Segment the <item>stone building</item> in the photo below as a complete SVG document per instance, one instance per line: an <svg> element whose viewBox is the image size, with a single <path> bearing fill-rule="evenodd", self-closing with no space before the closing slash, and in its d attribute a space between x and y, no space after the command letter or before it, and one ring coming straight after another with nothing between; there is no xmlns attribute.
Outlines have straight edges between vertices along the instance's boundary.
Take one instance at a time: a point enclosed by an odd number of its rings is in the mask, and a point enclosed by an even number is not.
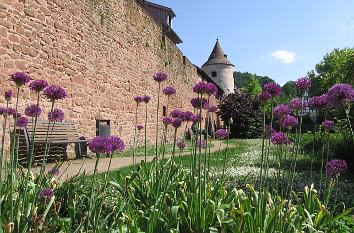
<svg viewBox="0 0 354 233"><path fill-rule="evenodd" d="M170 77L163 85L173 85L177 90L177 94L170 99L169 108L175 107L191 111L190 99L196 97L191 88L197 80L214 80L221 93L232 93L228 89L233 88L227 79L210 78L209 68L212 58L201 68L197 67L186 58L176 45L182 41L172 28L172 21L175 15L172 9L143 0L104 0L100 1L84 0L1 0L0 5L0 93L10 89L15 90L14 84L8 81L11 74L19 70L27 72L33 79L45 79L51 84L57 84L65 87L69 97L56 105L65 111L65 120L74 122L80 134L87 138L91 138L103 132L118 135L129 145L132 141L135 124L133 119L136 105L132 98L137 95L150 95L152 99L148 106L148 121L147 128L149 139L154 140L156 119L157 85L151 76L158 70L165 70ZM26 105L35 101L35 95L26 88L22 88L20 93L19 110L23 113ZM231 71L232 63L216 65L217 77L224 77ZM48 112L49 102L43 98L40 103L45 110L41 118L45 119ZM161 100L160 116L164 114L167 98L162 95ZM139 107L138 123L143 123L145 110ZM217 41L215 58L220 59L221 52ZM4 97L0 97L0 106L5 103ZM211 101L216 103L216 98ZM228 60L224 57L223 62Z"/></svg>

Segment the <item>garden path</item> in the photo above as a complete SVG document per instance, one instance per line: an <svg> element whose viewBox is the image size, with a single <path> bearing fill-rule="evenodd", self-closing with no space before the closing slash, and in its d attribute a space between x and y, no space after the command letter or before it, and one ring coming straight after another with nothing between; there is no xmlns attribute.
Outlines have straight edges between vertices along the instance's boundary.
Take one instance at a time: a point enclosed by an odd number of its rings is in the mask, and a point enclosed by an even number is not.
<svg viewBox="0 0 354 233"><path fill-rule="evenodd" d="M94 169L96 160L89 158L79 159L64 161L60 168L59 180L63 181L82 173L92 174ZM133 165L133 159L129 156L123 157L116 157L112 158L110 170L112 171L121 168ZM102 173L107 171L109 164L109 158L100 158L97 169L98 173ZM218 151L220 146L221 151L226 148L226 142L212 141L213 146L209 149L211 153ZM137 162L144 160L144 156L139 156L135 158ZM151 162L156 156L147 156L147 162ZM33 168L34 172L39 172L40 167ZM188 155L192 152L182 152L181 155ZM48 170L53 167L49 163L46 170ZM172 154L168 154L164 157L168 158L172 156Z"/></svg>

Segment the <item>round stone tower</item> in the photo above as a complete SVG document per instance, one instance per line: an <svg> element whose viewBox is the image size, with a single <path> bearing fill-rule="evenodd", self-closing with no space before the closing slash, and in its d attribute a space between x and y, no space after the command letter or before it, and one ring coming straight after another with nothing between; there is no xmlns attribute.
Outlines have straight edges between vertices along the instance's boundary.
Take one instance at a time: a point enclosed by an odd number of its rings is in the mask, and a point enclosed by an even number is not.
<svg viewBox="0 0 354 233"><path fill-rule="evenodd" d="M227 57L222 48L217 38L216 43L209 57L208 61L203 64L202 68L211 78L224 92L226 94L234 93L234 81L233 74L235 70L235 66L227 59Z"/></svg>

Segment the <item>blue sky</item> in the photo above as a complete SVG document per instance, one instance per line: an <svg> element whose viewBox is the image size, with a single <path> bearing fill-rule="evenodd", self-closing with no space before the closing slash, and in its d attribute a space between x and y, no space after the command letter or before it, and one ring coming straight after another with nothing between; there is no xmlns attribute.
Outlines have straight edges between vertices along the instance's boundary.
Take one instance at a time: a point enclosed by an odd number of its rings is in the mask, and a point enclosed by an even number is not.
<svg viewBox="0 0 354 233"><path fill-rule="evenodd" d="M314 69L315 64L319 63L325 54L335 48L354 47L354 0L245 0L173 0L150 0L156 3L171 7L177 15L173 22L173 27L184 42L179 46L183 53L195 64L201 66L207 59L215 43L216 38L219 38L221 45L231 61L235 64L237 70L242 72L246 71L260 75L267 75L282 84L289 80L295 80L299 77L306 75L307 71Z"/></svg>

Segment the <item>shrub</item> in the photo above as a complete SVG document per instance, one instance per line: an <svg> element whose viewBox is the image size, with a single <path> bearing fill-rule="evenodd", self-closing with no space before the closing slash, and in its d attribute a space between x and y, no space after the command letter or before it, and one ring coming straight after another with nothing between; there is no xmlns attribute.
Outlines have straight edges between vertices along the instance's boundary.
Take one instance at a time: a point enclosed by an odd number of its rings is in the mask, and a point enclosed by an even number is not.
<svg viewBox="0 0 354 233"><path fill-rule="evenodd" d="M262 122L260 108L260 102L250 95L239 92L227 96L220 102L218 115L222 118L223 121L228 122L230 118L232 118L231 131L231 136L234 137L249 138L253 138L257 137L261 134L262 128Z"/></svg>

